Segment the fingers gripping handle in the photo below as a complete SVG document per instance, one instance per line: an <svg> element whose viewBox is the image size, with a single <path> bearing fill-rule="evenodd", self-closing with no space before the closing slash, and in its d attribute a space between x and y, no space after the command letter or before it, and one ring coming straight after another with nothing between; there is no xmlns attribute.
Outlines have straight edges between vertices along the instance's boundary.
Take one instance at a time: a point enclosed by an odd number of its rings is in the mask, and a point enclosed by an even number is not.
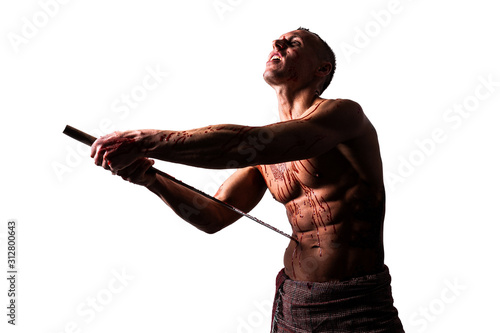
<svg viewBox="0 0 500 333"><path fill-rule="evenodd" d="M64 128L63 133L76 140L89 146L91 146L97 139L97 138L73 127L68 125L66 125L65 130ZM154 173L158 171L158 170L152 167L146 172L149 173Z"/></svg>
<svg viewBox="0 0 500 333"><path fill-rule="evenodd" d="M236 208L191 186L153 167L151 167L147 172L153 172L158 174L180 185L224 206L229 209L258 223L294 241L298 242L297 239L270 225ZM90 135L71 126L67 125L64 130L63 133L76 140L90 146L93 144L96 138Z"/></svg>

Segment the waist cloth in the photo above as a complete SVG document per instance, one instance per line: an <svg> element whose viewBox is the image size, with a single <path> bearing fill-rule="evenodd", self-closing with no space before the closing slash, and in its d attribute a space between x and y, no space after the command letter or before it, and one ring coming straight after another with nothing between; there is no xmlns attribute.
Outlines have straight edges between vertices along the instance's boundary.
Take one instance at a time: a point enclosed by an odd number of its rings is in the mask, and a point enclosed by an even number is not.
<svg viewBox="0 0 500 333"><path fill-rule="evenodd" d="M282 269L278 274L276 280L276 293L273 306L273 317L271 333L304 333L308 332L321 333L351 332L362 333L399 333L404 332L397 310L393 305L393 300L390 282L391 278L388 267L384 265L384 270L380 273L353 278L347 281L335 282L317 282L295 281L289 278Z"/></svg>

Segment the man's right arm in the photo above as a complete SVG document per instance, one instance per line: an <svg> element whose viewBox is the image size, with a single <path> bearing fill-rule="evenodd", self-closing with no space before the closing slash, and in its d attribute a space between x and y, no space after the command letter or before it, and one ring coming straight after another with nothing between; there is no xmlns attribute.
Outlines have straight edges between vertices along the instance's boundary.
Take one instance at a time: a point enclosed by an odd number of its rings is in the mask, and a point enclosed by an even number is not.
<svg viewBox="0 0 500 333"><path fill-rule="evenodd" d="M205 232L212 234L224 228L239 219L242 216L227 208L160 175L156 174L154 181L145 186L159 197L179 216L197 228ZM245 212L252 210L262 198L267 188L264 180L257 167L247 167L238 170L225 181L215 195L216 198L233 206Z"/></svg>

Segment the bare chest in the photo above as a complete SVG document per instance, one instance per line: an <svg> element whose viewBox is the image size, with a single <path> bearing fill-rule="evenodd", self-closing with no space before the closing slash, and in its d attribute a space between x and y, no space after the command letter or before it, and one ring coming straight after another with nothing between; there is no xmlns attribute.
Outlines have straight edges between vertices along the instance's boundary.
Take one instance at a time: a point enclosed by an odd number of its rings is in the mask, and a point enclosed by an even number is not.
<svg viewBox="0 0 500 333"><path fill-rule="evenodd" d="M312 189L318 182L320 175L315 166L308 160L303 160L299 161L295 161L270 165L265 165L260 168L266 181L268 187L274 199L284 204L298 198L303 195L305 191Z"/></svg>

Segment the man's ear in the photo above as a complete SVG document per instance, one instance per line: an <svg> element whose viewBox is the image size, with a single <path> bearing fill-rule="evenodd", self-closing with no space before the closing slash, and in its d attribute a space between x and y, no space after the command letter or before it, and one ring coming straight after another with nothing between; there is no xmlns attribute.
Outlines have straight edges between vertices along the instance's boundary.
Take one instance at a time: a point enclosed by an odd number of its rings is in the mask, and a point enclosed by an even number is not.
<svg viewBox="0 0 500 333"><path fill-rule="evenodd" d="M318 69L316 73L320 76L326 76L331 72L332 68L332 67L331 63L327 62L323 62L319 68Z"/></svg>

